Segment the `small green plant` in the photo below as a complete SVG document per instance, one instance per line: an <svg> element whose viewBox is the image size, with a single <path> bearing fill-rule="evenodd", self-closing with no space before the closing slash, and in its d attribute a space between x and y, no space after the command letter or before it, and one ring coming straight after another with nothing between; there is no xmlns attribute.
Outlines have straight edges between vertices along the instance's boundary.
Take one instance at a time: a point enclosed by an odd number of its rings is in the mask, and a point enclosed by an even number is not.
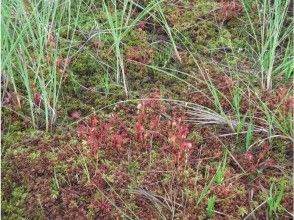
<svg viewBox="0 0 294 220"><path fill-rule="evenodd" d="M248 124L247 127L246 139L245 143L245 147L246 151L247 151L251 144L253 139L254 131L254 125L252 117L251 116Z"/></svg>
<svg viewBox="0 0 294 220"><path fill-rule="evenodd" d="M227 155L228 153L226 149L225 151L223 161L219 163L214 179L214 180L217 185L221 185L223 183L224 179L224 175L226 171Z"/></svg>
<svg viewBox="0 0 294 220"><path fill-rule="evenodd" d="M109 75L108 73L104 75L102 79L102 82L104 90L106 96L108 96L110 91L110 80Z"/></svg>
<svg viewBox="0 0 294 220"><path fill-rule="evenodd" d="M277 215L277 211L282 207L281 204L282 199L284 195L285 185L286 184L282 183L278 186L277 187L275 183L272 183L270 187L270 188L267 201L268 207L269 218L271 219L275 219L274 216L274 214Z"/></svg>
<svg viewBox="0 0 294 220"><path fill-rule="evenodd" d="M213 217L215 208L216 198L214 194L213 196L212 196L208 198L207 207L206 212L207 210L207 215L209 218Z"/></svg>
<svg viewBox="0 0 294 220"><path fill-rule="evenodd" d="M60 192L60 188L59 181L57 175L55 167L54 169L54 177L52 179L51 185L52 197L55 199L59 196Z"/></svg>

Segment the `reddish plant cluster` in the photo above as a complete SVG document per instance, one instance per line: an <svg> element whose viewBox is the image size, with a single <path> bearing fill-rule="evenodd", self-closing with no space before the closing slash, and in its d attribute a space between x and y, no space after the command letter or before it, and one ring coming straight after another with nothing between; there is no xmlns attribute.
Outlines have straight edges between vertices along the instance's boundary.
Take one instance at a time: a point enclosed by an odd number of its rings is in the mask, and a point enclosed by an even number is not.
<svg viewBox="0 0 294 220"><path fill-rule="evenodd" d="M232 192L233 185L231 184L224 184L226 185L213 186L211 190L213 193L213 194L218 196L218 198L222 198L223 199L229 196Z"/></svg>
<svg viewBox="0 0 294 220"><path fill-rule="evenodd" d="M107 148L112 145L112 149L119 150L123 147L129 142L129 138L130 134L126 126L123 121L121 121L114 113L109 121L104 121L95 115L92 115L87 123L82 123L78 126L77 131L80 138L87 140L87 142L93 155L96 155L100 147L101 148Z"/></svg>
<svg viewBox="0 0 294 220"><path fill-rule="evenodd" d="M152 49L145 49L140 46L135 46L128 48L126 55L127 59L127 60L131 61L135 61L144 64L150 64L152 61L152 56L153 52Z"/></svg>
<svg viewBox="0 0 294 220"><path fill-rule="evenodd" d="M288 89L285 87L280 87L276 89L269 91L263 91L262 98L267 104L270 109L273 110L274 110L280 107L284 112L293 112L294 108L294 97L292 96L289 97L287 94L289 93L289 89Z"/></svg>
<svg viewBox="0 0 294 220"><path fill-rule="evenodd" d="M263 143L259 148L258 150L252 151L248 151L242 155L236 157L241 166L248 172L255 172L259 169L264 169L271 168L275 167L277 163L276 162L274 159L268 159L270 150L270 147L268 143Z"/></svg>
<svg viewBox="0 0 294 220"><path fill-rule="evenodd" d="M21 96L16 92L11 92L7 91L4 96L4 99L3 104L5 105L9 105L12 109L17 110L15 109L21 108Z"/></svg>
<svg viewBox="0 0 294 220"><path fill-rule="evenodd" d="M140 31L144 31L146 27L146 22L144 21L140 21L137 26L138 30Z"/></svg>
<svg viewBox="0 0 294 220"><path fill-rule="evenodd" d="M236 18L241 15L242 10L242 6L239 1L233 0L234 1L222 0L220 2L221 8L218 14L219 18L222 22L231 20L232 19Z"/></svg>
<svg viewBox="0 0 294 220"><path fill-rule="evenodd" d="M57 71L64 80L66 80L68 76L69 67L72 63L72 59L70 57L64 58L61 56L60 56L57 61Z"/></svg>
<svg viewBox="0 0 294 220"><path fill-rule="evenodd" d="M64 58L62 56L59 56L56 62L56 68L59 75L65 80L68 76L69 67L72 63L72 59L70 57ZM55 34L52 32L50 32L47 43L48 53L46 58L49 65L51 65L55 62L54 55L54 49L56 49L56 41Z"/></svg>
<svg viewBox="0 0 294 220"><path fill-rule="evenodd" d="M42 96L38 90L37 86L33 83L31 86L33 95L33 102L35 107L40 108L42 103Z"/></svg>
<svg viewBox="0 0 294 220"><path fill-rule="evenodd" d="M109 219L110 213L112 210L112 206L107 201L103 200L94 200L96 201L92 202L90 206L88 207L92 210L96 213L97 213L96 215L97 219Z"/></svg>
<svg viewBox="0 0 294 220"><path fill-rule="evenodd" d="M104 44L102 41L97 41L93 42L93 47L97 49L99 49L103 48Z"/></svg>
<svg viewBox="0 0 294 220"><path fill-rule="evenodd" d="M172 117L168 120L162 120L161 115L167 111L167 107L161 105L159 100L160 96L159 90L156 92L152 93L145 97L146 100L142 101L138 106L139 112L136 119L135 131L136 133L136 138L139 142L143 142L144 146L148 145L147 139L153 139L157 140L164 150L173 150L177 155L177 159L181 159L186 151L189 151L192 147L192 143L186 139L190 131L189 127L185 121L184 122L185 118L183 113L180 109L174 108L171 113Z"/></svg>
<svg viewBox="0 0 294 220"><path fill-rule="evenodd" d="M51 31L49 34L48 41L47 46L48 44L49 49L52 51L54 48L55 50L56 44L55 34Z"/></svg>
<svg viewBox="0 0 294 220"><path fill-rule="evenodd" d="M198 104L209 108L213 108L214 105L212 101L209 99L207 97L203 92L199 91L194 91L190 93L189 93L187 97L190 102Z"/></svg>
<svg viewBox="0 0 294 220"><path fill-rule="evenodd" d="M184 158L185 153L189 153L192 148L193 143L187 139L191 129L185 121L185 117L182 111L178 108L173 108L167 105L163 105L160 100L160 92L156 91L144 97L137 107L138 111L132 126L127 127L125 122L116 115L113 115L109 120L103 120L94 115L89 120L87 123L82 123L77 127L78 136L87 141L92 153L95 155L98 151L98 149L104 149L108 152L115 150L115 152L123 151L130 147L137 146L141 150L149 150L158 145L163 152L170 152L175 155L175 160L180 160ZM167 113L169 109L171 112L171 118L165 119L162 115ZM129 114L125 110L124 115Z"/></svg>
<svg viewBox="0 0 294 220"><path fill-rule="evenodd" d="M231 92L234 87L236 83L235 83L233 79L232 79L228 76L225 74L221 74L223 75L219 75L214 78L213 79L214 84L216 85L217 89L225 94L227 94Z"/></svg>

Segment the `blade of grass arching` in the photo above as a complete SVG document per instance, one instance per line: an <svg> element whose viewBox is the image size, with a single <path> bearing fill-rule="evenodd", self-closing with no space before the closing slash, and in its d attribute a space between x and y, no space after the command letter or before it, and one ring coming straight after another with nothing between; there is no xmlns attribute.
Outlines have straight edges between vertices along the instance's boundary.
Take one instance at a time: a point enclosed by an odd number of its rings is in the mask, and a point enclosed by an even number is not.
<svg viewBox="0 0 294 220"><path fill-rule="evenodd" d="M173 46L175 55L179 62L182 63L182 61L178 51L177 48L175 41L173 37L172 31L166 19L160 4L158 4L157 7L157 11L159 12L160 18L161 21L164 26L171 41L172 45Z"/></svg>
<svg viewBox="0 0 294 220"><path fill-rule="evenodd" d="M255 42L256 45L260 45L259 44L256 31L255 31L256 29L252 18L251 17L252 10L250 2L246 0L241 0L241 2L243 6L244 12L245 10L246 17L248 21L253 34L253 38ZM258 10L258 14L260 11L261 10Z"/></svg>
<svg viewBox="0 0 294 220"><path fill-rule="evenodd" d="M164 0L153 0L145 7L141 6L141 5L134 1L132 1L132 5L136 6L137 7L141 10L142 10L137 16L136 14L136 18L130 22L128 26L125 26L124 32L122 32L121 39L125 37L130 31L131 29L135 27L135 25L147 15L152 15L150 16L154 17L152 13L151 12L156 9L156 7Z"/></svg>

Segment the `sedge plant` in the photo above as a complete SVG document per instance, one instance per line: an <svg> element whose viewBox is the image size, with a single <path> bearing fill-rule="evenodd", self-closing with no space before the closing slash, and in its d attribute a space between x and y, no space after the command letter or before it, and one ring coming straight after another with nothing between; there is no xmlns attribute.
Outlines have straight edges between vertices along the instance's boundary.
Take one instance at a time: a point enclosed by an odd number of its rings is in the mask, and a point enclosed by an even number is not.
<svg viewBox="0 0 294 220"><path fill-rule="evenodd" d="M12 0L3 2L1 10L3 17L1 24L2 36L2 53L7 55L1 59L1 72L6 75L11 89L17 97L18 101L18 106L27 115L33 127L38 128L43 127L47 130L51 129L56 121L58 112L58 103L62 85L66 77L63 73L67 71L65 65L59 69L58 62L61 58L65 61L69 62L69 58L72 47L73 38L78 19L82 1L79 1L75 4L68 0L64 1L48 1L44 0L38 1L29 0L31 1ZM66 34L67 40L61 37L62 32ZM75 10L74 14L70 11Z"/></svg>
<svg viewBox="0 0 294 220"><path fill-rule="evenodd" d="M138 6L134 1L130 0L124 0L120 2L115 0L107 1L103 0L102 5L103 3L103 9L105 13L108 26L109 26L108 30L110 34L113 44L113 48L116 59L116 69L115 67L116 75L116 82L121 83L122 81L126 95L128 95L128 91L127 80L125 70L125 64L123 52L123 40L130 31L134 28L136 24L152 11L156 8L156 6L162 1L150 1L146 7L140 6L141 12L134 18L132 18L134 11Z"/></svg>
<svg viewBox="0 0 294 220"><path fill-rule="evenodd" d="M263 0L261 1L257 0L253 1L241 0L246 17L246 23L249 23L250 28L248 33L255 45L249 47L254 55L258 57L258 61L257 65L261 79L261 87L268 90L272 89L273 77L282 74L289 79L293 74L293 39L292 41L293 20L289 19L288 8L291 7L291 0Z"/></svg>

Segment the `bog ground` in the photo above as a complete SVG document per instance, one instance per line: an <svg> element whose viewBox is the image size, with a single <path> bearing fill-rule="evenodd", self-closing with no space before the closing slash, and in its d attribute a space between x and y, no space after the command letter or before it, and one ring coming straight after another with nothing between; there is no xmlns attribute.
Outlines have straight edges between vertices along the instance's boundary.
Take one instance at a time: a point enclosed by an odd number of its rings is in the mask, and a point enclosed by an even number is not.
<svg viewBox="0 0 294 220"><path fill-rule="evenodd" d="M66 0L62 1L32 0L11 0L2 2L1 15L1 97L2 111L1 130L2 134L1 163L1 213L3 219L167 219L217 219L272 220L293 218L293 113L294 107L293 84L293 0L184 0L180 1L140 0Z"/></svg>

